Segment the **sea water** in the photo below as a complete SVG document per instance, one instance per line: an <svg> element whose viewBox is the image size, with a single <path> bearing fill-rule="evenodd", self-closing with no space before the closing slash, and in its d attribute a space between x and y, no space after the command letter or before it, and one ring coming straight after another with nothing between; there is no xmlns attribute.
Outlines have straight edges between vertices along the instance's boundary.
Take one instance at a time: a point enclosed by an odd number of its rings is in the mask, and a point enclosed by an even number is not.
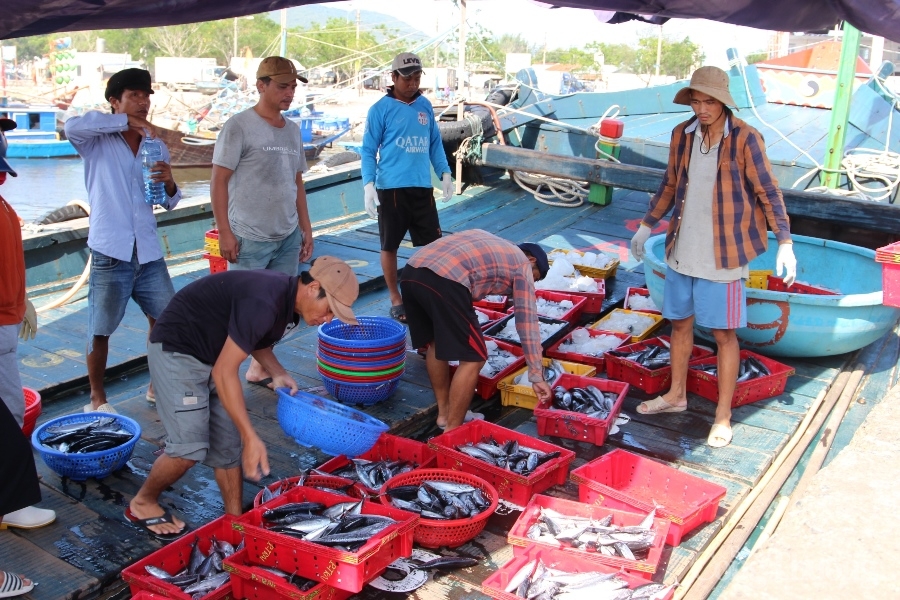
<svg viewBox="0 0 900 600"><path fill-rule="evenodd" d="M5 184L0 187L0 193L13 207L21 218L27 222L35 221L50 211L61 207L74 199L88 201L85 185L83 160L75 158L40 159L9 159L10 165L18 172L18 177L8 176ZM173 175L185 198L209 195L209 182L212 168L192 168L190 169L173 169Z"/></svg>

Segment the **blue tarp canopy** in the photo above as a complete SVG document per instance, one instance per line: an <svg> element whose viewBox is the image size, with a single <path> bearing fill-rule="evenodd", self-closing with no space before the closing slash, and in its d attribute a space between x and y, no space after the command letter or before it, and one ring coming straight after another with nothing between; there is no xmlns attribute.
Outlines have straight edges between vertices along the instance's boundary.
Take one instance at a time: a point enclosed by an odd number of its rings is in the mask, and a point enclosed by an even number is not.
<svg viewBox="0 0 900 600"><path fill-rule="evenodd" d="M654 16L656 21L669 18L700 18L769 30L803 32L829 29L844 19L864 32L900 42L900 0L559 0L549 0L557 6L621 12L624 19L628 13ZM3 0L3 18L0 24L0 40L49 33L88 30L149 27L208 21L266 12L284 8L317 3L312 0Z"/></svg>

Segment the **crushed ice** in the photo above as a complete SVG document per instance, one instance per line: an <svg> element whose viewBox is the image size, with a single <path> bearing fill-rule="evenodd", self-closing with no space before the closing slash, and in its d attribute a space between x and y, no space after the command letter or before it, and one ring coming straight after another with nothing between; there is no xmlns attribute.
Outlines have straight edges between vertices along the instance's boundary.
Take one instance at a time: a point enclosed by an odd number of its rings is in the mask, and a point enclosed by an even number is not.
<svg viewBox="0 0 900 600"><path fill-rule="evenodd" d="M616 309L609 314L609 316L600 323L597 328L602 330L626 333L635 336L640 336L657 322L649 316L626 312Z"/></svg>
<svg viewBox="0 0 900 600"><path fill-rule="evenodd" d="M658 311L659 309L651 297L638 294L632 294L629 298L628 307L633 310L654 310Z"/></svg>
<svg viewBox="0 0 900 600"><path fill-rule="evenodd" d="M573 291L595 293L599 291L597 283L593 278L578 275L573 266L566 258L560 258L554 261L544 279L535 283L535 289L562 291Z"/></svg>
<svg viewBox="0 0 900 600"><path fill-rule="evenodd" d="M583 255L576 251L571 251L553 250L547 258L555 262L559 258L564 258L574 265L588 267L603 269L608 267L614 262L612 258L603 253L585 252Z"/></svg>
<svg viewBox="0 0 900 600"><path fill-rule="evenodd" d="M515 319L509 319L504 328L494 335L501 338L519 342L520 338L515 326ZM560 329L566 326L566 323L547 323L540 321L540 333L541 341L547 340Z"/></svg>
<svg viewBox="0 0 900 600"><path fill-rule="evenodd" d="M599 356L612 349L616 348L622 343L622 339L613 335L606 334L596 335L592 337L586 328L576 328L566 341L559 346L559 351L564 352L575 353L590 356Z"/></svg>

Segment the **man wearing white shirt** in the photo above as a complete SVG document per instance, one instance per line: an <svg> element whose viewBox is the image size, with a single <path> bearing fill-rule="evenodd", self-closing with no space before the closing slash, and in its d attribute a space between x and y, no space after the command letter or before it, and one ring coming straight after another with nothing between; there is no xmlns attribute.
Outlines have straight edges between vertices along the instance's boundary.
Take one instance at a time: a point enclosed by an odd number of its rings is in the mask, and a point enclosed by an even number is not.
<svg viewBox="0 0 900 600"><path fill-rule="evenodd" d="M91 207L88 244L92 251L88 301L89 319L87 362L90 387L90 403L83 409L116 412L107 403L103 381L107 361L109 336L116 330L124 315L129 298L133 298L148 318L150 328L175 293L157 236L157 226L152 204L145 202L141 152L146 135L153 135L154 128L147 119L152 91L149 71L131 68L115 73L108 81L105 96L110 103L113 115L94 111L68 119L65 126L66 135L85 162L85 182ZM167 211L174 208L182 196L171 174L169 150L162 144L162 160L154 165L153 180L165 183L166 198L162 205ZM152 390L148 390L147 399L153 401Z"/></svg>

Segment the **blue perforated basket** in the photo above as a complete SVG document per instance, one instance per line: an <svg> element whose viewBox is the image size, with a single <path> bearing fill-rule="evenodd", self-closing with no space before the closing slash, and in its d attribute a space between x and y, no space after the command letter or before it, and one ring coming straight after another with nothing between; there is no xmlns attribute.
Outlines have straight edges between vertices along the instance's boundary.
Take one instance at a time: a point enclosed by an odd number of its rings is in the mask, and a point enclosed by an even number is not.
<svg viewBox="0 0 900 600"><path fill-rule="evenodd" d="M277 388L278 398L277 415L279 423L286 434L303 446L315 446L326 454L337 455L357 456L364 453L373 447L382 433L389 429L388 425L362 412L332 401L301 391L292 396L286 388Z"/></svg>
<svg viewBox="0 0 900 600"><path fill-rule="evenodd" d="M321 376L324 386L330 395L345 403L364 405L372 405L387 399L396 391L403 373L402 371L395 377L382 382L352 383L339 380L328 376L320 371Z"/></svg>
<svg viewBox="0 0 900 600"><path fill-rule="evenodd" d="M332 346L343 348L364 350L370 348L384 348L405 342L406 336L406 327L390 318L373 316L358 317L359 325L350 325L335 319L320 326L318 332L319 338Z"/></svg>
<svg viewBox="0 0 900 600"><path fill-rule="evenodd" d="M69 415L53 419L39 426L32 434L32 445L40 454L47 466L60 475L78 481L93 477L101 479L124 466L131 456L135 445L141 434L141 426L135 421L125 416L106 413L93 412ZM46 430L51 426L90 422L96 418L114 417L122 429L132 433L132 438L123 444L108 450L85 453L66 453L44 446L41 441L50 437Z"/></svg>

